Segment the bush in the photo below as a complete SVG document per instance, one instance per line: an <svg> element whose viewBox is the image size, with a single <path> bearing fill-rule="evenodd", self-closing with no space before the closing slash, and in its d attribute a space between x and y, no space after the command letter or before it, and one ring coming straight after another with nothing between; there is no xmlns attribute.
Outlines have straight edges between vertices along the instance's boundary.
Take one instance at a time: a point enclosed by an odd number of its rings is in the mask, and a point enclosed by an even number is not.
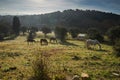
<svg viewBox="0 0 120 80"><path fill-rule="evenodd" d="M120 39L118 39L117 41L116 39L115 45L113 47L114 52L117 57L120 57Z"/></svg>
<svg viewBox="0 0 120 80"><path fill-rule="evenodd" d="M47 37L45 36L49 33L51 33L51 29L48 27L42 27L41 30L44 34L45 39Z"/></svg>
<svg viewBox="0 0 120 80"><path fill-rule="evenodd" d="M118 38L120 38L120 26L115 27L111 28L110 28L107 33L109 40L112 44L115 44L115 40Z"/></svg>
<svg viewBox="0 0 120 80"><path fill-rule="evenodd" d="M104 40L104 37L100 34L98 30L94 28L89 28L91 29L88 29L87 33L87 37L91 39L96 39L101 42L105 41Z"/></svg>
<svg viewBox="0 0 120 80"><path fill-rule="evenodd" d="M46 61L45 58L41 57L37 57L36 60L33 65L34 75L35 79L33 80L51 80L51 79L48 74L49 74L48 70L49 72L48 67L48 66Z"/></svg>
<svg viewBox="0 0 120 80"><path fill-rule="evenodd" d="M58 38L61 42L65 42L65 39L67 35L67 31L66 28L60 27L56 27L55 30L55 34L56 38Z"/></svg>
<svg viewBox="0 0 120 80"><path fill-rule="evenodd" d="M72 37L72 38L76 38L78 36L79 32L79 30L77 29L70 29L69 31Z"/></svg>
<svg viewBox="0 0 120 80"><path fill-rule="evenodd" d="M4 40L4 37L6 37L10 35L11 31L11 27L9 23L5 21L0 21L0 40Z"/></svg>

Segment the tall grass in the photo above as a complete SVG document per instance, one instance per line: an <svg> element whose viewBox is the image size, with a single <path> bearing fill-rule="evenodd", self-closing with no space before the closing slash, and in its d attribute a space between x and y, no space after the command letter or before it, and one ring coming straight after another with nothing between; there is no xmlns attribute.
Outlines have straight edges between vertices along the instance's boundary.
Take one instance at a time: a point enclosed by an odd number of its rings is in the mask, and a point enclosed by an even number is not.
<svg viewBox="0 0 120 80"><path fill-rule="evenodd" d="M33 80L51 80L51 79L49 75L49 71L47 62L45 58L42 54L41 52L41 55L39 55L37 56L35 62L34 60L33 65L34 77L35 79Z"/></svg>

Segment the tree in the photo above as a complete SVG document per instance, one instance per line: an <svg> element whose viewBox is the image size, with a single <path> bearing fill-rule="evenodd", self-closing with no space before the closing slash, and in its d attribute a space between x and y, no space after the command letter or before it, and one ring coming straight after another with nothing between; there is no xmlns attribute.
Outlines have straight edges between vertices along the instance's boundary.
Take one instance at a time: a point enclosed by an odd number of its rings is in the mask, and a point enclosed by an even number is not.
<svg viewBox="0 0 120 80"><path fill-rule="evenodd" d="M5 21L0 21L0 40L4 40L2 39L7 36L11 33L10 24Z"/></svg>
<svg viewBox="0 0 120 80"><path fill-rule="evenodd" d="M120 39L120 26L115 27L111 28L110 28L107 33L109 39L112 44L115 44L115 41L118 39Z"/></svg>
<svg viewBox="0 0 120 80"><path fill-rule="evenodd" d="M98 30L94 28L89 28L87 32L87 34L88 38L92 39L96 39L101 42L105 41L104 40L104 37L100 34Z"/></svg>
<svg viewBox="0 0 120 80"><path fill-rule="evenodd" d="M12 30L13 28L13 33L17 35L19 35L20 29L20 21L18 17L16 16L14 16L13 19L13 26Z"/></svg>
<svg viewBox="0 0 120 80"><path fill-rule="evenodd" d="M38 28L36 27L31 27L30 30L34 32L37 32L38 30Z"/></svg>
<svg viewBox="0 0 120 80"><path fill-rule="evenodd" d="M21 27L21 29L20 29L23 34L24 35L27 30L27 27Z"/></svg>
<svg viewBox="0 0 120 80"><path fill-rule="evenodd" d="M76 38L78 36L79 32L79 30L77 29L70 29L69 31L72 37L72 38Z"/></svg>
<svg viewBox="0 0 120 80"><path fill-rule="evenodd" d="M55 34L56 38L57 38L62 42L66 41L65 40L66 34L67 36L67 32L66 28L60 27L55 27L55 32L54 30Z"/></svg>
<svg viewBox="0 0 120 80"><path fill-rule="evenodd" d="M50 33L51 33L51 29L48 27L42 27L41 30L44 34L44 36L45 38L47 34Z"/></svg>

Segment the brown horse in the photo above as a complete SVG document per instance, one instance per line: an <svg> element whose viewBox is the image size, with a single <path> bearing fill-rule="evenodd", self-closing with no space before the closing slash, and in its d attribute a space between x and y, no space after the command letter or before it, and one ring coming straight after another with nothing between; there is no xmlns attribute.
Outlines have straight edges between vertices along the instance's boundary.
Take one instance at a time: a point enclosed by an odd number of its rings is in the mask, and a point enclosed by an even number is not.
<svg viewBox="0 0 120 80"><path fill-rule="evenodd" d="M27 43L29 44L30 43L35 43L36 41L32 39L27 39Z"/></svg>
<svg viewBox="0 0 120 80"><path fill-rule="evenodd" d="M57 39L55 37L51 37L50 39L50 43L53 43L51 42L56 43L57 43Z"/></svg>
<svg viewBox="0 0 120 80"><path fill-rule="evenodd" d="M48 45L48 43L47 39L40 39L40 44L43 45Z"/></svg>

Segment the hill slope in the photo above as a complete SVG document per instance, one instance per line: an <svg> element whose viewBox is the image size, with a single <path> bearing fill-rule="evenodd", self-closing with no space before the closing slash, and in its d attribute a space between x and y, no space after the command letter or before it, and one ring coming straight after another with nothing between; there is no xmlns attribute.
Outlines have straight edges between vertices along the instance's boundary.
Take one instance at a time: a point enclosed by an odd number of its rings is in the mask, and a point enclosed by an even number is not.
<svg viewBox="0 0 120 80"><path fill-rule="evenodd" d="M19 16L21 23L22 26L29 26L42 27L44 25L51 27L54 27L59 25L60 26L65 26L67 28L78 28L82 31L84 31L90 27L94 27L101 30L101 31L105 31L109 28L113 26L115 26L120 25L120 15L115 14L111 13L101 12L102 11L88 10L84 10L86 11L77 9L76 10L68 9L70 10L65 10L62 12L59 11L51 13L38 15L23 15ZM12 20L13 16L0 16L0 20L6 20L11 23L12 23Z"/></svg>

